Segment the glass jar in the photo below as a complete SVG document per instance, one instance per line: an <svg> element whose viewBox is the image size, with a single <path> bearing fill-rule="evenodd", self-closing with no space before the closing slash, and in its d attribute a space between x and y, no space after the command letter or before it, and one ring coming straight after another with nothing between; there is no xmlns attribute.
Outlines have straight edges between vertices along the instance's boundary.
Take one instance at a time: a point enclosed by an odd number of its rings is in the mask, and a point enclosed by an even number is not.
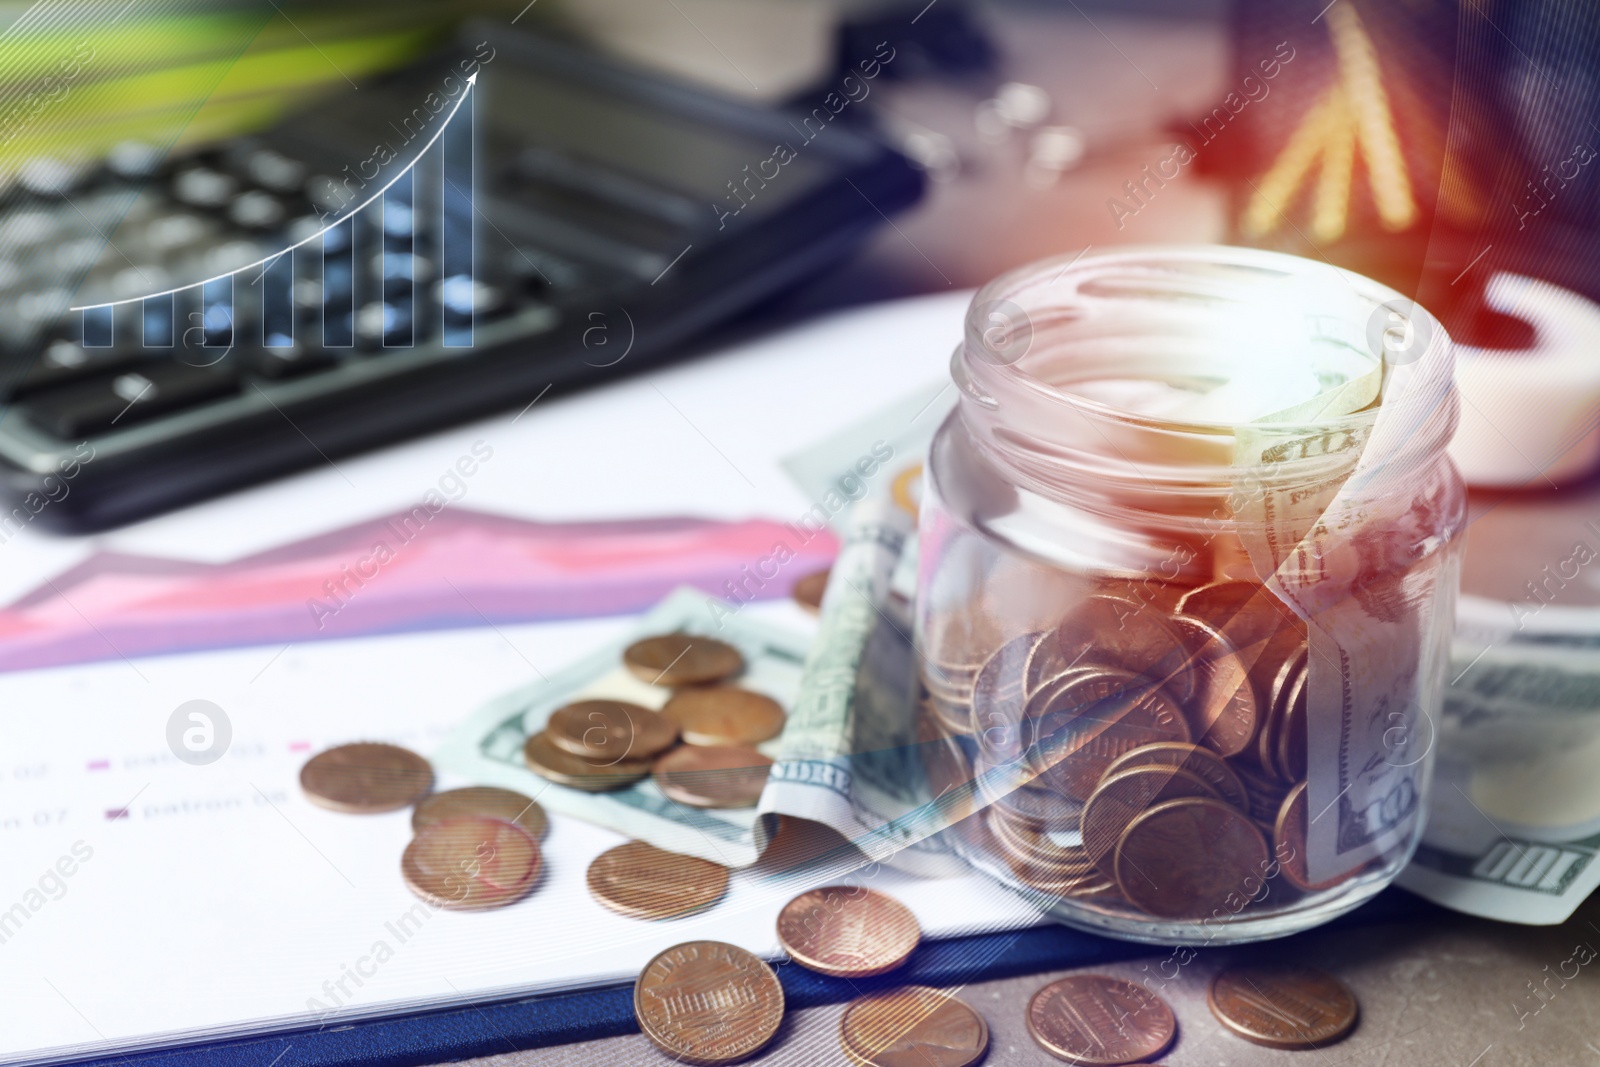
<svg viewBox="0 0 1600 1067"><path fill-rule="evenodd" d="M1390 289L1328 265L1260 250L1202 247L1122 249L1072 261L1048 260L1001 277L976 294L951 368L960 401L931 443L922 511L916 633L923 737L942 736L968 762L973 813L954 829L966 857L1073 926L1161 944L1229 943L1285 935L1324 921L1369 899L1398 874L1420 838L1457 585L1466 493L1445 451L1457 419L1448 336L1433 318Z"/></svg>

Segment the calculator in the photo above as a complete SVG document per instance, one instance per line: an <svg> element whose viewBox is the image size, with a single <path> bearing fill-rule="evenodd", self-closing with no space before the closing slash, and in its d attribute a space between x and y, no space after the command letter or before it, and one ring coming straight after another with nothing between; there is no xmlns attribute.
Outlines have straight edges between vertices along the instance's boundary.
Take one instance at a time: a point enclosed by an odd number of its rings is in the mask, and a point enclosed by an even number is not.
<svg viewBox="0 0 1600 1067"><path fill-rule="evenodd" d="M863 125L755 106L609 62L568 44L478 20L431 58L254 135L175 154L126 143L89 171L42 163L27 170L0 210L0 398L0 537L30 523L66 530L101 529L476 416L521 408L547 393L604 382L684 354L687 341L845 257L891 214L918 200L922 174Z"/></svg>

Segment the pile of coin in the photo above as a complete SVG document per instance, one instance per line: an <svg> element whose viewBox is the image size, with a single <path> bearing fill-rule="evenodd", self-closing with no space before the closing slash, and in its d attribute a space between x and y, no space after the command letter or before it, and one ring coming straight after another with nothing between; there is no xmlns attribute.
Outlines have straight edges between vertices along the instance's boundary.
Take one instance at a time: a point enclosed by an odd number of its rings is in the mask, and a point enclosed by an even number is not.
<svg viewBox="0 0 1600 1067"><path fill-rule="evenodd" d="M674 691L659 712L624 700L589 699L568 704L551 713L544 730L527 739L523 759L534 772L557 784L591 792L620 789L651 776L665 796L679 803L700 808L750 807L758 801L773 761L753 747L780 734L786 721L783 708L768 696L727 682L743 670L744 659L736 648L711 638L676 633L641 639L623 651L623 664L640 680Z"/></svg>
<svg viewBox="0 0 1600 1067"><path fill-rule="evenodd" d="M415 894L433 906L455 910L481 910L506 906L526 896L537 883L543 867L540 843L549 825L544 812L534 800L513 791L481 785L433 794L434 775L427 761L409 750L389 744L361 742L334 747L317 754L302 767L300 781L307 798L320 806L345 813L372 814L413 807L411 820L414 836L401 857L402 879Z"/></svg>
<svg viewBox="0 0 1600 1067"><path fill-rule="evenodd" d="M941 738L958 743L988 805L969 833L1025 886L1060 897L1097 898L1098 905L1148 918L1199 920L1260 893L1260 883L1282 871L1290 893L1326 890L1340 883L1312 884L1305 871L1308 647L1306 626L1263 586L1238 580L1184 588L1157 582L1105 581L1081 600L1057 626L1000 640L975 632L982 623L956 615L935 619L923 638L923 715ZM950 747L922 746L938 754L940 779L950 779ZM996 787L996 768L1023 768L1022 780Z"/></svg>

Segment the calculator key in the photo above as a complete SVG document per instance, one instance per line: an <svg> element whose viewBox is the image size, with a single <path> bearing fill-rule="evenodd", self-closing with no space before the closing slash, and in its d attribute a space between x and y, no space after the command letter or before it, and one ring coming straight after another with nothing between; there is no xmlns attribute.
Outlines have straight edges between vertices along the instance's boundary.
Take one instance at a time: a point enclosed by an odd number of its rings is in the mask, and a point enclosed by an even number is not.
<svg viewBox="0 0 1600 1067"><path fill-rule="evenodd" d="M306 178L306 169L305 165L278 152L268 149L260 149L249 154L244 161L243 168L245 173L252 181L266 189L281 193L291 193L299 191Z"/></svg>
<svg viewBox="0 0 1600 1067"><path fill-rule="evenodd" d="M264 347L241 352L243 366L261 377L276 380L291 378L331 368L337 364L336 358L330 353L320 348L293 344L288 346Z"/></svg>
<svg viewBox="0 0 1600 1067"><path fill-rule="evenodd" d="M88 164L67 162L46 157L40 157L25 162L20 169L18 177L22 186L36 195L48 197L61 197L74 192L83 182L92 168Z"/></svg>
<svg viewBox="0 0 1600 1067"><path fill-rule="evenodd" d="M27 419L65 441L124 428L150 418L176 411L238 391L238 380L223 366L202 368L176 362L160 362L35 395L21 406Z"/></svg>
<svg viewBox="0 0 1600 1067"><path fill-rule="evenodd" d="M5 401L79 381L92 376L137 365L146 358L144 353L131 348L86 349L72 341L61 339L50 343L38 357L21 357L9 362L11 368L17 368L0 376L0 401Z"/></svg>
<svg viewBox="0 0 1600 1067"><path fill-rule="evenodd" d="M150 177L159 170L163 157L162 152L155 147L136 141L124 141L112 147L107 156L107 164L112 173L125 180L136 181Z"/></svg>
<svg viewBox="0 0 1600 1067"><path fill-rule="evenodd" d="M233 196L237 187L237 180L218 171L205 167L197 167L177 173L172 184L172 195L180 202L202 208L219 209L225 206Z"/></svg>
<svg viewBox="0 0 1600 1067"><path fill-rule="evenodd" d="M270 230L282 224L287 213L283 203L270 194L252 189L234 199L228 210L229 217L238 225L249 229Z"/></svg>

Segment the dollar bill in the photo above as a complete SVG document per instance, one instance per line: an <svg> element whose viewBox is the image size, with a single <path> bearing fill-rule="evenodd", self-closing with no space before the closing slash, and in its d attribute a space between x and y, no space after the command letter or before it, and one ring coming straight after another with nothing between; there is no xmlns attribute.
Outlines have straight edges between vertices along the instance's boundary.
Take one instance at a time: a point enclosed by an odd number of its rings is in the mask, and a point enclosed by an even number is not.
<svg viewBox="0 0 1600 1067"><path fill-rule="evenodd" d="M671 692L637 679L622 666L622 650L640 637L677 632L712 636L739 649L747 666L738 684L766 694L788 708L795 704L809 643L806 637L726 609L724 604L695 590L678 590L641 618L633 635L603 647L549 677L499 697L465 719L433 756L436 766L479 783L519 790L548 808L594 823L672 851L701 857L733 868L754 863L776 829L774 819L763 819L757 809L707 810L687 807L668 798L648 779L613 792L589 793L549 782L526 767L522 754L527 738L541 731L553 711L576 700L598 698L626 700L659 710ZM758 746L765 755L778 758L785 739L803 735L807 726L791 717L782 737Z"/></svg>

